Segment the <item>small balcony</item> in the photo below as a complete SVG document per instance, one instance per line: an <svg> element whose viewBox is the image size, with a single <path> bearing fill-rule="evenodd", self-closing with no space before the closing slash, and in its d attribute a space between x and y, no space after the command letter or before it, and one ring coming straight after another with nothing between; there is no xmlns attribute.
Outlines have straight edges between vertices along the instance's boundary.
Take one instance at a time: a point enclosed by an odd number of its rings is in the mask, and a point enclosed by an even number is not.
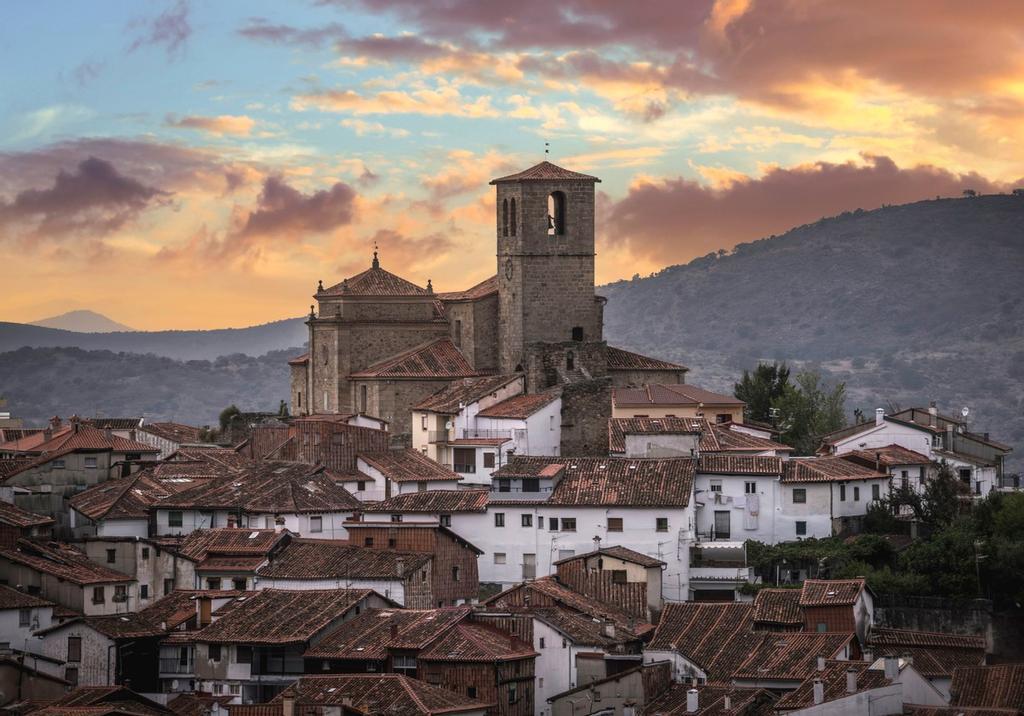
<svg viewBox="0 0 1024 716"><path fill-rule="evenodd" d="M433 444L445 444L449 443L451 439L449 431L445 430L441 431L428 431L427 438L428 436L428 443Z"/></svg>
<svg viewBox="0 0 1024 716"><path fill-rule="evenodd" d="M454 472L462 474L476 474L476 465L467 463L459 463L457 462L453 464L452 468Z"/></svg>
<svg viewBox="0 0 1024 716"><path fill-rule="evenodd" d="M509 429L501 430L495 430L470 428L462 430L462 439L510 439L514 437L514 431Z"/></svg>
<svg viewBox="0 0 1024 716"><path fill-rule="evenodd" d="M177 676L184 675L194 675L194 666L191 657L184 662L177 656L173 657L161 657L159 660L159 673L162 675L173 675Z"/></svg>
<svg viewBox="0 0 1024 716"><path fill-rule="evenodd" d="M691 566L689 573L690 581L702 581L740 584L754 581L754 568L741 565L729 565L723 564L719 566Z"/></svg>

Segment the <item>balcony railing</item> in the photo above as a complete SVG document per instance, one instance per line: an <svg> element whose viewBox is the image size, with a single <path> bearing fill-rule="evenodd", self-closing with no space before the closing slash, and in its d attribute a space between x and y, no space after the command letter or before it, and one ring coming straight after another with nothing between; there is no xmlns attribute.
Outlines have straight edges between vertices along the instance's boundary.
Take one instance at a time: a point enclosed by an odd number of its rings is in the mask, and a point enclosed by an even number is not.
<svg viewBox="0 0 1024 716"><path fill-rule="evenodd" d="M461 430L463 439L484 438L488 439L495 438L514 438L514 431L510 429L496 430L469 428Z"/></svg>
<svg viewBox="0 0 1024 716"><path fill-rule="evenodd" d="M428 431L428 442L432 444L447 444L450 440L450 436L449 431Z"/></svg>
<svg viewBox="0 0 1024 716"><path fill-rule="evenodd" d="M191 658L183 665L178 657L169 658L163 657L159 659L159 669L161 674L187 674L189 675L194 673L194 668Z"/></svg>
<svg viewBox="0 0 1024 716"><path fill-rule="evenodd" d="M476 470L476 464L468 464L454 463L453 468L454 472L458 473L467 474L475 474Z"/></svg>
<svg viewBox="0 0 1024 716"><path fill-rule="evenodd" d="M690 580L707 581L734 582L752 582L754 578L753 573L753 568L740 566L734 567L727 567L691 566L689 573Z"/></svg>

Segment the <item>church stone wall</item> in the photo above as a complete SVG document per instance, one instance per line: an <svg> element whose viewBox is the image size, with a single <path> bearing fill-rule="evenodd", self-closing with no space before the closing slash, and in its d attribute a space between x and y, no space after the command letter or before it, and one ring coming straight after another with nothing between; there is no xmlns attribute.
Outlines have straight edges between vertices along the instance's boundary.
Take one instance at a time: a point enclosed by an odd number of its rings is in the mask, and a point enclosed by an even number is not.
<svg viewBox="0 0 1024 716"><path fill-rule="evenodd" d="M498 295L492 295L483 299L473 302L474 324L473 338L475 359L473 364L477 371L495 371L499 370L498 355L499 329L498 322Z"/></svg>
<svg viewBox="0 0 1024 716"><path fill-rule="evenodd" d="M674 384L685 383L685 371L665 370L613 370L608 372L612 379L614 387L638 387L656 384Z"/></svg>
<svg viewBox="0 0 1024 716"><path fill-rule="evenodd" d="M308 404L309 397L307 384L308 378L308 372L306 364L300 365L290 365L290 413L293 415L301 415L309 413Z"/></svg>
<svg viewBox="0 0 1024 716"><path fill-rule="evenodd" d="M611 381L608 377L565 385L562 390L561 456L581 456L607 454L608 446L608 420L611 416Z"/></svg>
<svg viewBox="0 0 1024 716"><path fill-rule="evenodd" d="M450 381L446 379L422 380L353 379L351 383L351 398L353 405L359 406L359 396L364 385L367 389L367 414L389 421L389 429L393 438L401 444L411 444L412 418L412 406L420 402L448 385Z"/></svg>

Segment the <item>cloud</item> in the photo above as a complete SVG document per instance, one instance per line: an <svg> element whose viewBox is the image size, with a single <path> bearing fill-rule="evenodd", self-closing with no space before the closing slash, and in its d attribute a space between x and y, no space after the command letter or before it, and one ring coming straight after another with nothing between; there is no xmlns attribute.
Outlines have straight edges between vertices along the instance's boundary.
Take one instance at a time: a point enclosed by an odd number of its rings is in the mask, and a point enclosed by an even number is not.
<svg viewBox="0 0 1024 716"><path fill-rule="evenodd" d="M16 142L39 137L69 124L91 118L94 113L87 108L77 105L58 104L45 107L25 113L16 122L17 129L8 139Z"/></svg>
<svg viewBox="0 0 1024 716"><path fill-rule="evenodd" d="M248 136L256 122L252 118L244 115L192 116L178 118L173 115L168 115L165 122L167 126L200 130L218 136L227 135L237 135Z"/></svg>
<svg viewBox="0 0 1024 716"><path fill-rule="evenodd" d="M451 116L471 118L496 117L500 114L492 105L490 96L466 97L454 86L440 84L434 88L422 88L410 91L398 90L387 90L365 95L352 90L322 90L297 95L292 101L292 109L299 111L313 109L362 115L385 114L415 114L429 116Z"/></svg>
<svg viewBox="0 0 1024 716"><path fill-rule="evenodd" d="M682 262L721 248L731 248L735 244L782 232L799 225L856 208L868 209L943 196L959 196L967 186L985 194L1008 188L974 173L958 174L928 164L902 169L885 156L864 156L862 162L831 163L821 162L789 168L769 168L761 178L742 180L734 176L716 188L682 178L638 181L624 198L607 206L604 239L609 247L627 250L631 255L657 265Z"/></svg>
<svg viewBox="0 0 1024 716"><path fill-rule="evenodd" d="M377 122L370 122L359 119L342 119L339 124L342 126L353 130L357 136L374 135L386 135L396 138L403 138L409 136L410 132L404 129L389 127Z"/></svg>
<svg viewBox="0 0 1024 716"><path fill-rule="evenodd" d="M26 189L20 192L9 202L0 202L0 228L8 239L16 236L46 239L59 239L74 235L101 237L112 233L138 217L141 213L155 204L167 203L169 193L121 174L111 163L95 157L89 157L79 163L75 171L59 171L51 187L43 189Z"/></svg>
<svg viewBox="0 0 1024 716"><path fill-rule="evenodd" d="M173 59L180 56L192 31L189 21L190 6L188 0L175 0L165 11L154 18L137 20L130 23L130 28L138 30L136 36L126 51L130 53L147 46L164 47L169 59Z"/></svg>
<svg viewBox="0 0 1024 716"><path fill-rule="evenodd" d="M238 34L249 39L259 41L276 44L286 44L313 47L321 47L325 42L334 41L347 37L345 27L337 23L331 23L320 27L310 28L298 28L283 24L272 24L267 19L257 17L248 19L247 24L238 30Z"/></svg>
<svg viewBox="0 0 1024 716"><path fill-rule="evenodd" d="M356 193L348 184L341 182L334 184L330 189L317 191L306 195L288 185L279 177L268 177L264 183L256 209L249 214L238 234L242 238L276 235L287 235L305 232L325 232L351 222L353 218Z"/></svg>

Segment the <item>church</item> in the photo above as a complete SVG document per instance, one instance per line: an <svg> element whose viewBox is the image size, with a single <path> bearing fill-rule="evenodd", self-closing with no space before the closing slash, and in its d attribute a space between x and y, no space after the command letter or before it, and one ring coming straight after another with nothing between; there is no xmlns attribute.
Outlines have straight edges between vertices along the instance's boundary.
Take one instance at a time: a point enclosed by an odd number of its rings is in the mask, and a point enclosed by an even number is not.
<svg viewBox="0 0 1024 716"><path fill-rule="evenodd" d="M308 319L309 352L291 360L291 414L365 414L386 420L398 445L410 434L411 407L458 379L482 376L522 374L527 393L556 390L562 395L562 455L591 453L607 443L607 419L611 414L610 387L684 382L685 367L608 346L603 337L603 297L595 294L595 186L601 179L543 162L521 172L490 181L495 188L496 274L468 290L437 293L429 279L423 287L384 269L376 250L369 269L328 287L318 284Z"/></svg>

